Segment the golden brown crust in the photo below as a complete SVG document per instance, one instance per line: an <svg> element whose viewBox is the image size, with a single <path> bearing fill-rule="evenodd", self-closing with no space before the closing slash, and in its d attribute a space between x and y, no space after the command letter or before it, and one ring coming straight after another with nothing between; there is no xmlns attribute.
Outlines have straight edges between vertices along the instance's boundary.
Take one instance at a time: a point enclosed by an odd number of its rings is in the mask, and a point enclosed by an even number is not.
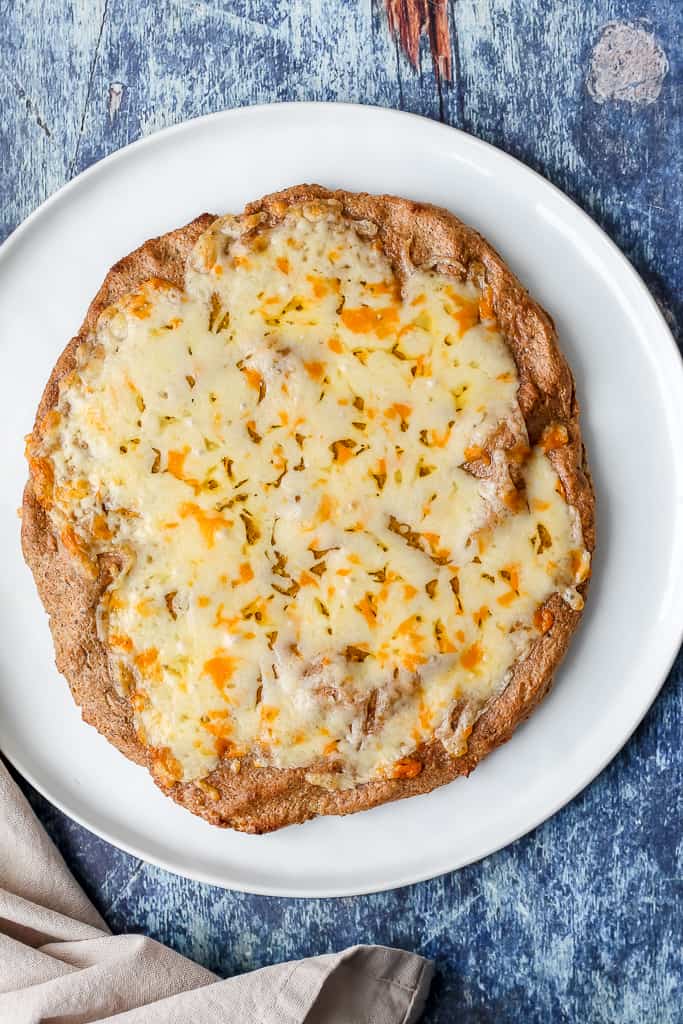
<svg viewBox="0 0 683 1024"><path fill-rule="evenodd" d="M336 198L346 218L376 224L383 247L402 278L414 267L430 267L491 287L494 312L513 353L520 375L519 401L532 444L539 441L547 427L555 423L567 428L569 443L548 453L562 482L569 503L577 508L587 549L594 548L594 498L579 427L579 416L572 375L559 349L552 320L530 296L486 240L445 210L395 197L333 192L316 185L302 185L268 196L246 208L246 214L262 214L275 225L292 205ZM555 594L546 605L555 617L552 628L534 642L526 658L515 665L510 682L476 722L465 755L452 758L435 739L417 751L424 768L415 778L381 779L349 790L330 791L305 781L305 769L259 769L243 759L239 773L224 759L202 785L154 780L176 801L212 823L254 833L266 832L322 814L348 814L399 798L424 793L472 771L479 761L507 739L544 697L581 616ZM119 696L109 674L105 648L96 637L95 614L98 599L110 580L103 564L96 580L87 580L57 542L29 478L23 497L22 547L50 620L58 668L66 677L84 718L128 757L151 768L151 754L136 738L129 701ZM58 400L59 381L74 368L77 347L89 337L103 309L154 275L182 286L186 259L199 236L214 219L206 214L180 229L148 242L113 266L91 305L79 333L72 339L54 368L38 409L35 430Z"/></svg>

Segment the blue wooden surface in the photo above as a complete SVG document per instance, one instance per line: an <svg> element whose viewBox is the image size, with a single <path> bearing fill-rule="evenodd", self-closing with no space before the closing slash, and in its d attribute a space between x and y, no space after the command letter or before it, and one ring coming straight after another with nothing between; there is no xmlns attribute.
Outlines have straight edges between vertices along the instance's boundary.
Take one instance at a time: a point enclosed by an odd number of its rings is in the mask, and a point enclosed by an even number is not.
<svg viewBox="0 0 683 1024"><path fill-rule="evenodd" d="M467 130L523 159L568 192L607 230L642 273L675 332L681 323L681 41L683 8L677 0L458 0L449 6L455 81L437 83L425 42L418 71L411 67L388 32L382 3L323 0L248 0L139 3L135 0L0 0L0 153L3 186L0 237L4 237L59 185L96 160L144 134L199 114L237 105L288 99L363 101L421 112ZM180 879L119 852L67 819L24 785L40 817L112 929L146 932L224 975L361 941L401 945L437 959L437 975L425 1020L435 1022L591 1021L670 1022L683 1020L681 945L681 798L683 662L680 658L654 707L620 755L582 795L535 832L485 861L448 876L392 893L333 901L297 901L236 894Z"/></svg>

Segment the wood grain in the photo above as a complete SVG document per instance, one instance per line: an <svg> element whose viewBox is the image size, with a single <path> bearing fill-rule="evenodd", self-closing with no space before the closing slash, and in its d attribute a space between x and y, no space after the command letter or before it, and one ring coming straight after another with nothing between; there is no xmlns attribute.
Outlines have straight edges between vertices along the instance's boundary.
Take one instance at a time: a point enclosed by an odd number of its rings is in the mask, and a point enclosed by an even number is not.
<svg viewBox="0 0 683 1024"><path fill-rule="evenodd" d="M0 149L4 190L0 228L3 237L68 177L121 146L168 124L224 107L277 100L318 99L377 103L422 113L474 133L519 157L568 192L606 229L643 275L676 333L681 323L683 283L680 243L683 213L680 184L683 7L664 0L455 0L446 6L451 48L451 81L436 75L427 35L421 35L414 66L390 32L384 0L238 0L234 2L105 0L0 0ZM32 794L33 805L113 929L146 931L224 975L361 941L401 945L436 958L438 975L425 1019L433 1024L574 1021L674 1024L680 1020L682 993L680 856L683 660L679 658L657 702L624 750L585 792L535 832L477 865L409 889L357 899L298 901L229 893L169 875L107 846ZM623 98L595 94L610 78L599 48L609 24L645 27L669 63L655 100L634 81L620 81ZM635 61L622 50L615 55L626 67L658 74L642 50Z"/></svg>
<svg viewBox="0 0 683 1024"><path fill-rule="evenodd" d="M389 28L392 34L400 43L406 55L415 69L419 67L419 53L421 36L426 35L429 43L435 75L449 83L451 79L451 63L452 57L447 0L385 0Z"/></svg>

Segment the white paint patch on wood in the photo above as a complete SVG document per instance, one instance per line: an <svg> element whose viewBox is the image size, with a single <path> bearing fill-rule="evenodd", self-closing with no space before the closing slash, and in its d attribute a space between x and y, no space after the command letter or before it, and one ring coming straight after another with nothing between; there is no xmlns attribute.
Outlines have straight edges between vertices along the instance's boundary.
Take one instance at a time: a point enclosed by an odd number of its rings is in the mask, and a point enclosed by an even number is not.
<svg viewBox="0 0 683 1024"><path fill-rule="evenodd" d="M596 102L601 104L610 101L618 101L639 104L650 104L656 101L660 95L664 79L669 69L668 58L653 34L641 25L615 21L605 25L601 35L593 50L586 83L589 93Z"/></svg>
<svg viewBox="0 0 683 1024"><path fill-rule="evenodd" d="M114 122L113 121L120 108L122 98L125 86L122 82L113 82L109 84L108 103L108 110L110 122Z"/></svg>

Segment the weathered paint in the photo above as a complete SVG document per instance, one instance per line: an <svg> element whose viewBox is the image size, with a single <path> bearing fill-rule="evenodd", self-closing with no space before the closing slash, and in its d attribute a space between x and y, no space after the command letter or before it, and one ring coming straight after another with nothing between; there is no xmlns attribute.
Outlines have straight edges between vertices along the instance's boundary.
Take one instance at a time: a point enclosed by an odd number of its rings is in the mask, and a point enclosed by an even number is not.
<svg viewBox="0 0 683 1024"><path fill-rule="evenodd" d="M435 74L449 83L452 77L452 49L448 11L448 0L385 0L388 25L391 33L397 39L413 67L417 70L419 66L420 54L420 39L424 34L428 38Z"/></svg>
<svg viewBox="0 0 683 1024"><path fill-rule="evenodd" d="M621 22L614 22L605 26L600 37L593 50L587 84L590 95L598 103L604 103L610 100L633 103L653 103L658 99L662 89L663 81L669 69L668 59L653 34L644 27Z"/></svg>
<svg viewBox="0 0 683 1024"><path fill-rule="evenodd" d="M142 4L127 0L0 1L0 153L4 188L0 232L4 236L68 177L115 149L162 126L227 106L284 99L338 99L391 105L441 118L513 153L561 186L604 226L642 273L675 331L680 323L683 278L679 245L683 204L680 193L682 7L667 0L457 0L448 6L454 81L436 82L427 37L421 37L416 71L388 31L383 1L255 0ZM70 821L33 793L33 804L87 890L115 930L143 930L225 975L280 960L333 949L356 941L395 943L437 958L438 972L426 1019L434 1024L519 1021L676 1022L682 1005L680 856L683 661L680 657L654 707L627 746L592 786L535 832L485 861L437 880L387 894L334 901L293 901L228 893L169 875L115 850ZM629 53L644 64L644 87Z"/></svg>

